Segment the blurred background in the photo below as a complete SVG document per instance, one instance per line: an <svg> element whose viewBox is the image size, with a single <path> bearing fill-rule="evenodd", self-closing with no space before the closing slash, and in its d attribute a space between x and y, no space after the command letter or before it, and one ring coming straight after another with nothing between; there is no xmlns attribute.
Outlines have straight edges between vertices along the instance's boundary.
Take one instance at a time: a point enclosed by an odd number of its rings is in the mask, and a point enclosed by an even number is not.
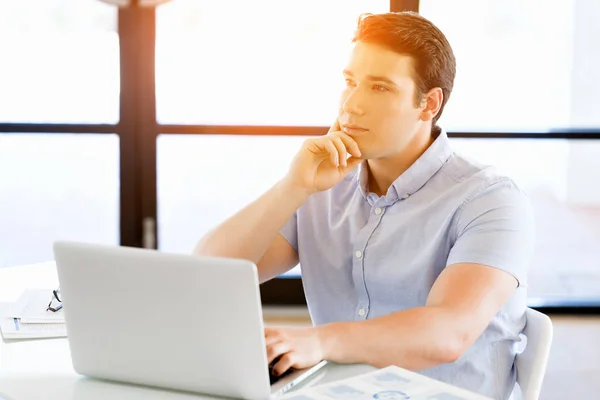
<svg viewBox="0 0 600 400"><path fill-rule="evenodd" d="M510 174L529 194L535 207L538 237L529 279L529 305L553 315L557 330L549 375L545 398L600 398L600 386L591 378L599 373L600 301L600 95L600 0L309 0L299 1L275 0L221 1L211 0L0 0L0 263L0 267L52 260L52 242L65 239L150 248L188 254L203 234L262 193L284 175L293 156L306 136L325 134L336 115L345 64L359 13L416 10L440 27L454 48L458 66L455 87L440 123L449 134L455 150ZM299 267L261 287L264 304L303 310L304 301ZM565 364L567 356L580 358Z"/></svg>

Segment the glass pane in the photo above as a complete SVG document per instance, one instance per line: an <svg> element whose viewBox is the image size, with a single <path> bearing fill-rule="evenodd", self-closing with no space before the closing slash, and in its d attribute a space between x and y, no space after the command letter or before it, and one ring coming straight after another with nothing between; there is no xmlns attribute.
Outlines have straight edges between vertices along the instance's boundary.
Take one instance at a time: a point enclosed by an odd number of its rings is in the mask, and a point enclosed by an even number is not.
<svg viewBox="0 0 600 400"><path fill-rule="evenodd" d="M359 14L365 12L385 12L389 10L389 0L306 0L296 7L279 0L261 0L231 3L224 1L177 0L161 6L157 10L156 79L158 122L168 124L276 125L329 126L337 114L338 102L344 82L342 74Z"/></svg>
<svg viewBox="0 0 600 400"><path fill-rule="evenodd" d="M53 260L52 244L56 240L72 240L110 244L119 244L119 224L119 137L115 134L0 134L0 267Z"/></svg>
<svg viewBox="0 0 600 400"><path fill-rule="evenodd" d="M596 0L516 0L505 1L486 0L420 0L420 12L437 25L445 33L454 49L457 60L457 73L454 90L439 123L450 131L543 131L558 129L600 127L600 97L596 95L600 89L600 47L597 39L600 35L600 25L589 15L600 15L600 3Z"/></svg>
<svg viewBox="0 0 600 400"><path fill-rule="evenodd" d="M157 142L157 191L158 232L159 250L183 253L190 253L200 238L211 229L257 198L284 176L294 156L300 148L306 137L292 136L236 136L214 135L170 135L159 135ZM300 272L296 269L287 273L295 276Z"/></svg>
<svg viewBox="0 0 600 400"><path fill-rule="evenodd" d="M117 30L117 8L95 0L12 0L0 2L0 52L4 60L0 66L0 122L65 123L117 123L119 116L119 44Z"/></svg>
<svg viewBox="0 0 600 400"><path fill-rule="evenodd" d="M535 209L537 226L536 250L529 274L529 294L531 302L538 304L545 302L563 302L594 301L600 304L600 186L594 183L600 182L600 141L535 139L452 139L453 145L457 151L487 164L491 164L510 176L529 194Z"/></svg>

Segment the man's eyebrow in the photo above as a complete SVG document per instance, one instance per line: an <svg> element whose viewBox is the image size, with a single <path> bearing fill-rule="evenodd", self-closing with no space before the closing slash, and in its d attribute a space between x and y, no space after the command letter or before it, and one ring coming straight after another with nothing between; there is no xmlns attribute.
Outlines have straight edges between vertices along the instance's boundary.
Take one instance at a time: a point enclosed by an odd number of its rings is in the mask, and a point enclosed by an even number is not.
<svg viewBox="0 0 600 400"><path fill-rule="evenodd" d="M367 75L367 79L371 81L385 82L386 83L392 86L397 87L399 86L396 83L390 79L386 77L382 76ZM345 76L346 75L354 78L354 74L349 70L345 69L343 72Z"/></svg>

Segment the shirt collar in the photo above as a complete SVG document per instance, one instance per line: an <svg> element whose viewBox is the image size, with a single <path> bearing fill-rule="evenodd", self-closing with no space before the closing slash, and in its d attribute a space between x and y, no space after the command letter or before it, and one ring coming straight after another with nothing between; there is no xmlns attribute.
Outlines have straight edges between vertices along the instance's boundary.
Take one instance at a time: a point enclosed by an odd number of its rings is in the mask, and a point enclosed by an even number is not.
<svg viewBox="0 0 600 400"><path fill-rule="evenodd" d="M406 198L418 191L430 179L436 174L453 153L446 132L442 129L439 134L432 144L425 151L408 169L393 182L384 198L384 202L390 205L403 198ZM367 190L368 178L368 167L365 161L359 165L357 175L358 185L361 193L372 205L377 201L378 197Z"/></svg>

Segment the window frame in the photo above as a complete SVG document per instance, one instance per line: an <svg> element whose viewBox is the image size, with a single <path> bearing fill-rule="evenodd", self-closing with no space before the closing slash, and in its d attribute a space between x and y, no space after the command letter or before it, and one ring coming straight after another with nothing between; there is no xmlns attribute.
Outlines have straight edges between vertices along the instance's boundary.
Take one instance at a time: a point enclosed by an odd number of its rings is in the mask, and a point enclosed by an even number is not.
<svg viewBox="0 0 600 400"><path fill-rule="evenodd" d="M137 1L133 1L131 6L120 8L118 14L118 22L120 53L120 91L119 122L115 124L54 124L0 123L0 133L67 133L96 134L117 133L120 139L120 242L122 246L157 248L157 197L156 142L159 134L174 134L271 135L295 135L308 136L325 134L329 128L324 126L239 126L217 125L181 125L159 124L156 117L155 62L156 8L139 6ZM459 138L493 139L504 138L543 139L600 140L600 128L589 130L559 130L547 132L448 132L448 137ZM274 279L261 285L260 289L262 301L264 305L302 306L306 305L301 278L286 277ZM546 312L577 314L585 313L600 314L600 297L597 302L548 304L535 307ZM390 11L419 11L419 0L390 0Z"/></svg>

